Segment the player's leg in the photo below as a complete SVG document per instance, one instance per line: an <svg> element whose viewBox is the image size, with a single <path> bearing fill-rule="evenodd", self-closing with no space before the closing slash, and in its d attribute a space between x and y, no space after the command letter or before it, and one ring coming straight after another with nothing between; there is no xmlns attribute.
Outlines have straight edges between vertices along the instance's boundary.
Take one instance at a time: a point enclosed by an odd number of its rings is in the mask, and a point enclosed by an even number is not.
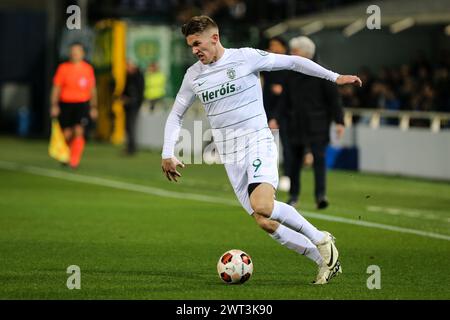
<svg viewBox="0 0 450 320"><path fill-rule="evenodd" d="M267 218L274 220L291 229L304 235L315 244L319 243L324 238L325 234L317 229L302 216L297 212L295 208L287 204L275 200L275 189L278 183L278 177L277 150L274 144L269 143L265 146L262 146L258 149L263 151L249 156L249 165L247 169L248 193L250 197L250 205L254 212Z"/></svg>
<svg viewBox="0 0 450 320"><path fill-rule="evenodd" d="M270 216L271 219L277 221L286 226L294 230L303 234L311 240L316 245L323 240L325 234L319 230L307 220L293 207L285 203L281 202L275 200L273 209Z"/></svg>
<svg viewBox="0 0 450 320"><path fill-rule="evenodd" d="M339 253L334 243L335 239L329 232L323 232L318 230L298 213L293 207L281 202L273 201L272 205L264 205L258 204L257 197L264 197L267 199L269 195L268 191L265 195L261 192L260 194L256 194L252 205L260 214L255 211L254 215L257 222L262 228L269 232L272 237L283 245L295 251L308 257L317 263L319 268L314 284L325 284L340 272L342 272L339 260ZM277 229L276 224L268 222L268 220L279 222ZM272 212L269 217L267 214L269 212L272 207ZM264 190L261 187L260 191ZM263 203L267 202L264 199ZM253 191L256 192L258 188Z"/></svg>
<svg viewBox="0 0 450 320"><path fill-rule="evenodd" d="M324 259L327 255L323 248L330 248L322 239L326 240L328 236L314 228L320 245L320 249L309 239L303 234L296 231L292 228L282 224L271 216L278 217L285 223L290 222L295 225L304 224L300 229L305 233L312 227L294 208L288 205L274 200L275 196L275 192L278 182L277 151L275 145L269 145L261 150L267 150L267 154L252 154L248 162L238 162L230 163L224 162L226 171L238 199L247 212L253 216L257 224L264 230L269 233L272 238L284 246L306 256L317 263L319 267L319 274L316 279L317 283L327 283L331 277L329 276L331 272ZM298 217L304 220L299 222ZM327 279L323 282L322 279Z"/></svg>
<svg viewBox="0 0 450 320"><path fill-rule="evenodd" d="M320 231L299 214L296 209L289 205L275 200L275 190L277 183L278 172L276 162L272 161L277 156L269 154L255 158L247 170L247 177L249 184L248 189L249 199L248 201L256 221L261 227L270 233L271 237L283 245L297 252L307 256L319 265L319 272L317 277L315 283L320 284L325 284L340 271L340 265L338 259L338 252L334 243L334 239L329 233ZM266 220L276 221L280 223L278 226ZM244 203L247 201L240 201Z"/></svg>
<svg viewBox="0 0 450 320"><path fill-rule="evenodd" d="M273 207L271 215L267 218L279 222L281 226L284 226L288 229L299 234L303 234L308 241L317 249L321 257L321 261L319 265L319 272L317 277L315 283L320 284L324 284L326 283L339 272L342 272L340 266L339 257L339 253L334 243L335 241L334 237L329 233L320 231L303 217L296 209L289 205L275 200L273 203ZM267 209L264 214L269 211Z"/></svg>
<svg viewBox="0 0 450 320"><path fill-rule="evenodd" d="M257 224L271 236L275 240L288 248L306 256L315 262L319 267L319 274L316 278L316 283L327 283L327 278L331 272L323 258L326 254L322 248L330 248L324 244L321 244L322 251L307 238L302 234L291 229L270 218L275 208L280 202L274 200L277 170L275 166L275 180L270 183L254 183L248 184L248 176L246 173L247 169L239 164L225 164L226 171L238 199L246 211L254 217ZM268 180L273 180L269 176Z"/></svg>
<svg viewBox="0 0 450 320"><path fill-rule="evenodd" d="M268 183L261 183L253 190L251 190L250 199L250 203L253 210L253 216L257 224L264 230L269 233L272 238L288 248L298 253L306 256L321 266L323 260L316 246L307 238L302 234L291 229L270 218L272 212L274 207L274 189L272 185Z"/></svg>

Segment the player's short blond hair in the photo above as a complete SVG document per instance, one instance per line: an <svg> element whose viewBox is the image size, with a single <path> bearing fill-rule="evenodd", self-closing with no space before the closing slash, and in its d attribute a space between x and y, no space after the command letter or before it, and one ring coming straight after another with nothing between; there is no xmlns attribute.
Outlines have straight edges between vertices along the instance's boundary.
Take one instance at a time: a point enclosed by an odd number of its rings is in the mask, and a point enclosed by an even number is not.
<svg viewBox="0 0 450 320"><path fill-rule="evenodd" d="M289 46L291 50L294 49L299 49L304 52L307 58L311 59L313 58L315 53L316 47L313 41L309 38L305 36L301 36L293 38L289 41Z"/></svg>

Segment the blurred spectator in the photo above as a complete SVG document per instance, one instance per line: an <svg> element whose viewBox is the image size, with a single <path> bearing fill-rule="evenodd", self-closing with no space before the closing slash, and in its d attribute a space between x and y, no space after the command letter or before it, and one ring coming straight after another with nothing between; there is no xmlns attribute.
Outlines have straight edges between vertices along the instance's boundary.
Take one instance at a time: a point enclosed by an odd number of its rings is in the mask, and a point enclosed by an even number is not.
<svg viewBox="0 0 450 320"><path fill-rule="evenodd" d="M396 94L392 88L392 86L386 86L385 91L385 103L384 108L387 110L395 111L399 111L400 107L400 101ZM397 117L393 118L389 118L385 119L385 123L389 125L394 125L398 126L399 122Z"/></svg>
<svg viewBox="0 0 450 320"><path fill-rule="evenodd" d="M368 67L362 67L360 70L359 75L360 73L360 78L363 82L364 86L356 88L358 99L362 105L365 105L367 102L368 93L370 92L370 89L374 81L374 77Z"/></svg>
<svg viewBox="0 0 450 320"><path fill-rule="evenodd" d="M357 108L361 105L358 97L355 93L355 86L349 85L343 85L345 86L340 86L338 89L342 99L342 103L345 107L350 108Z"/></svg>
<svg viewBox="0 0 450 320"><path fill-rule="evenodd" d="M372 84L369 97L367 101L367 108L378 109L383 109L385 108L386 92L386 86L382 81L378 80Z"/></svg>
<svg viewBox="0 0 450 320"><path fill-rule="evenodd" d="M412 75L419 78L426 78L426 76L430 73L431 69L431 65L429 61L427 60L426 56L423 52L419 52L416 57L411 64L411 67Z"/></svg>
<svg viewBox="0 0 450 320"><path fill-rule="evenodd" d="M175 15L176 23L180 25L185 23L193 16L199 15L202 14L202 10L198 7L192 4L191 5L187 4L179 4L176 10L175 11Z"/></svg>
<svg viewBox="0 0 450 320"><path fill-rule="evenodd" d="M294 72L289 72L283 84L283 90L281 106L288 115L289 144L291 151L291 168L289 169L291 186L289 193L288 203L293 206L297 204L301 186L300 174L305 158L306 151L310 150L312 154L315 184L314 194L316 203L318 209L325 209L328 205L326 194L326 168L325 155L330 136L330 125L333 120L336 124L336 134L339 139L344 133L343 111L338 94L337 85L326 80ZM308 59L315 59L315 44L308 38L302 36L291 40L289 44L292 54L304 57Z"/></svg>
<svg viewBox="0 0 450 320"><path fill-rule="evenodd" d="M242 21L245 19L247 11L247 7L245 2L241 0L208 0L210 1L205 1L204 14L212 16L216 21L225 22L229 22Z"/></svg>
<svg viewBox="0 0 450 320"><path fill-rule="evenodd" d="M213 17L215 21L222 24L230 23L230 24L243 23L249 25L255 25L255 23L275 23L297 16L322 11L356 2L360 2L363 0L325 0L303 1L277 0L268 0L263 2L255 0L171 0L167 1L159 0L120 0L124 3L133 3L135 8L149 8L155 3L157 9L167 2L176 6L174 13L174 17L178 23L185 23L191 16L202 14Z"/></svg>
<svg viewBox="0 0 450 320"><path fill-rule="evenodd" d="M283 158L283 175L280 177L279 186L280 191L288 191L290 187L289 170L291 166L290 160L291 160L290 150L288 141L289 137L287 130L288 113L284 112L285 108L280 107L280 98L283 91L283 84L284 80L289 73L287 70L279 70L281 71L265 72L261 72L263 87L263 97L264 105L270 129L279 129L281 144L282 142ZM279 54L286 54L288 50L287 43L280 37L275 37L269 40L267 51ZM281 110L281 112L277 112L276 108Z"/></svg>
<svg viewBox="0 0 450 320"><path fill-rule="evenodd" d="M127 155L133 155L136 151L136 123L139 110L143 101L144 85L144 78L141 72L135 63L131 61L128 61L126 66L127 72L125 88L123 94L126 123L127 143L125 153Z"/></svg>
<svg viewBox="0 0 450 320"><path fill-rule="evenodd" d="M276 122L274 113L278 103L279 98L283 90L282 83L283 85L283 79L287 76L287 71L281 70L282 71L266 72L261 72L261 76L263 80L263 97L264 105L265 109L271 129L278 129L278 124L274 123ZM267 51L274 53L281 54L287 54L287 44L281 37L276 37L269 40Z"/></svg>
<svg viewBox="0 0 450 320"><path fill-rule="evenodd" d="M440 67L435 73L434 80L436 87L436 98L437 110L441 112L450 112L450 68Z"/></svg>
<svg viewBox="0 0 450 320"><path fill-rule="evenodd" d="M400 87L399 90L399 94L401 109L404 110L411 110L411 100L416 90L416 83L413 78L409 77L408 77L404 79L403 83Z"/></svg>
<svg viewBox="0 0 450 320"><path fill-rule="evenodd" d="M414 111L427 111L450 112L450 56L449 52L443 51L440 56L435 65L431 64L426 58L424 54L419 54L417 58L410 63L406 63L396 67L382 67L377 72L377 76L373 77L367 66L360 70L359 75L364 84L361 88L348 87L344 86L339 89L342 99L344 107L353 108L370 108L391 110ZM412 127L418 126L423 127L429 126L430 121L426 119L419 119L410 121ZM395 119L389 119L385 123L396 125L399 122ZM353 122L358 122L358 117L354 116Z"/></svg>
<svg viewBox="0 0 450 320"><path fill-rule="evenodd" d="M435 94L436 96L435 90L431 84L429 83L425 83L422 88L421 96L420 98L420 102L418 106L418 110L423 111L433 111L437 109L436 107L435 100Z"/></svg>
<svg viewBox="0 0 450 320"><path fill-rule="evenodd" d="M412 109L415 111L432 111L436 109L435 100L435 91L430 83L425 83L422 87L421 91L416 94L413 98ZM410 125L416 127L430 127L430 119L411 119Z"/></svg>
<svg viewBox="0 0 450 320"><path fill-rule="evenodd" d="M150 106L150 110L153 111L156 105L159 101L165 97L166 93L166 77L164 73L160 71L158 64L154 62L149 65L149 66L145 74L145 87L144 96L147 101L149 101Z"/></svg>

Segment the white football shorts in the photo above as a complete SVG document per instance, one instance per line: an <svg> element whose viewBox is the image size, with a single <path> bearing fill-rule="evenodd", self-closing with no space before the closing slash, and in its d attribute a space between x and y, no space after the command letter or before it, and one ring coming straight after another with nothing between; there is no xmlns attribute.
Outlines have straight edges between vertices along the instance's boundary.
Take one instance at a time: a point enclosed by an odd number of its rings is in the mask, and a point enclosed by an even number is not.
<svg viewBox="0 0 450 320"><path fill-rule="evenodd" d="M253 183L269 183L277 190L279 180L278 173L278 152L277 147L272 136L272 139L265 139L249 146L245 152L245 156L237 161L227 162L224 163L227 174L236 195L239 201L244 208L250 215L253 214L253 209L251 208L248 191L248 186Z"/></svg>

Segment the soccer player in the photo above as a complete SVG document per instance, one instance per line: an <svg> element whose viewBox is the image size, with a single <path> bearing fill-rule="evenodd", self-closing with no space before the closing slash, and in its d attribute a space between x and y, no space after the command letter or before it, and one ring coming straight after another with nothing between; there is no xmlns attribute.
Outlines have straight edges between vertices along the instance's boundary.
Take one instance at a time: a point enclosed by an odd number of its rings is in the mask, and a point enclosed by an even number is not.
<svg viewBox="0 0 450 320"><path fill-rule="evenodd" d="M313 260L318 266L318 272L314 284L325 284L341 271L338 252L332 234L317 229L291 206L275 200L275 193L278 184L277 149L273 136L267 125L267 118L264 110L259 75L259 71L293 70L341 84L363 84L358 77L349 75L340 75L326 69L306 58L270 53L252 48L226 49L221 45L218 26L212 19L206 16L195 16L182 26L182 31L188 44L199 61L190 67L186 73L170 114L166 122L162 155L162 170L170 182L181 176L176 167L185 167L174 155L174 149L179 136L183 116L196 97L201 100L210 123L215 144L237 197L244 209L253 216L257 224L275 240L290 249Z"/></svg>
<svg viewBox="0 0 450 320"><path fill-rule="evenodd" d="M70 60L59 65L53 80L53 85L51 93L51 104L50 113L51 117L58 117L61 126L66 140L70 148L70 159L69 164L71 168L77 168L80 162L85 143L84 134L84 129L88 124L90 116L94 121L97 117L97 99L94 70L90 64L84 61L85 52L81 43L73 43L70 47Z"/></svg>

